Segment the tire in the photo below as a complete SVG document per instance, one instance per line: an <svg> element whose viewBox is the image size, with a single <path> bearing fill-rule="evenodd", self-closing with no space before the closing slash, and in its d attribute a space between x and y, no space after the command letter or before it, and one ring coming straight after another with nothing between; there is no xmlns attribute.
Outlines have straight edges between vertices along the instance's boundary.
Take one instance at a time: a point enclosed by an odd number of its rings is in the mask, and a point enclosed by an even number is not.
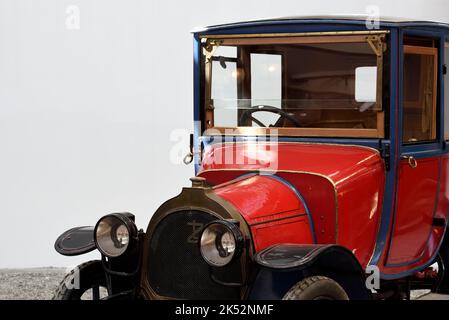
<svg viewBox="0 0 449 320"><path fill-rule="evenodd" d="M106 276L101 261L97 260L93 260L88 262L87 262L80 265L65 276L56 290L52 300L81 300L84 298L90 298L95 299L103 296L107 296ZM94 292L95 288L98 288L97 294L96 298ZM78 288L74 288L75 283L79 284Z"/></svg>
<svg viewBox="0 0 449 320"><path fill-rule="evenodd" d="M438 293L440 293L449 294L449 231L446 231L446 232L442 245L441 245L439 254L444 268L444 274L438 287Z"/></svg>
<svg viewBox="0 0 449 320"><path fill-rule="evenodd" d="M283 300L349 300L348 296L342 287L338 283L331 279L323 276L313 276L304 279L296 284L287 292L283 298Z"/></svg>

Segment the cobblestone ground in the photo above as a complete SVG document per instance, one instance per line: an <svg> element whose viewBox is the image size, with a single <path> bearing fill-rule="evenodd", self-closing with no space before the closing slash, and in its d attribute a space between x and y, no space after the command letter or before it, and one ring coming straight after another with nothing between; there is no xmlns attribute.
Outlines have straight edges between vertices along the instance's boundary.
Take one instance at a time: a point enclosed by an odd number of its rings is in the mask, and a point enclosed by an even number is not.
<svg viewBox="0 0 449 320"><path fill-rule="evenodd" d="M62 268L37 268L35 269L0 269L0 300L47 300L52 298L54 292L66 273L66 269ZM429 291L425 290L417 290L412 292L412 299L429 300L449 300L449 295L443 295L429 294Z"/></svg>

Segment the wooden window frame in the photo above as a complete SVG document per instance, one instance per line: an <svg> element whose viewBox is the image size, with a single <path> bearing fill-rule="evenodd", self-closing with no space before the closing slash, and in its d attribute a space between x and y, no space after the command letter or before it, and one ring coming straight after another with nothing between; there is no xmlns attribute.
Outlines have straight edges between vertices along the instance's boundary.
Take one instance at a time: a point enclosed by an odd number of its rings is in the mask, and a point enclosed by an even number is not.
<svg viewBox="0 0 449 320"><path fill-rule="evenodd" d="M383 96L382 92L383 84L383 52L385 47L382 49L377 48L378 89L378 98L381 110L377 112L377 125L375 129L331 128L297 128L291 127L287 128L283 127L275 128L247 127L217 127L213 126L214 121L213 108L209 106L205 105L205 135L213 135L218 133L222 135L250 136L269 135L300 137L325 137L348 138L385 138L385 112L382 104ZM388 31L380 31L368 32L350 32L290 34L246 35L223 35L211 36L205 35L201 37L203 45L207 46L210 40L220 45L239 46L237 45L286 44L349 43L367 42L369 38L378 35L385 37ZM211 64L206 63L205 72L205 90L203 98L205 102L211 99L211 88L208 84L211 80ZM207 54L203 55L208 59Z"/></svg>
<svg viewBox="0 0 449 320"><path fill-rule="evenodd" d="M412 54L434 56L434 69L433 86L432 109L432 113L431 134L432 136L430 140L421 140L414 142L407 142L403 141L403 144L407 145L411 145L426 142L432 143L438 140L437 131L437 126L438 118L437 120L438 82L438 48L432 47L425 47L405 45L403 48L404 56L407 54ZM419 101L423 99L422 97L423 93L421 91L419 94L420 96ZM405 99L403 102L403 114L405 109ZM420 104L418 101L418 105L420 106ZM401 134L404 135L404 132Z"/></svg>

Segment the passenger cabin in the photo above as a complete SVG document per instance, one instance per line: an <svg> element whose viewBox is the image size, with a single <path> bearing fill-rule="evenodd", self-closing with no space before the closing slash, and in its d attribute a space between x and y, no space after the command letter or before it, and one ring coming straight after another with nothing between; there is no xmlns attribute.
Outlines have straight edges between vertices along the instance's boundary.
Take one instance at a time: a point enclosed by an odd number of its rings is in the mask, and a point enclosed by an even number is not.
<svg viewBox="0 0 449 320"><path fill-rule="evenodd" d="M448 218L449 204L449 87L446 64L449 59L449 25L443 23L386 18L375 21L368 17L351 16L345 17L290 17L212 26L194 31L194 116L195 124L194 143L196 172L200 170L202 152L215 143L271 139L275 136L277 141L352 145L358 145L377 149L385 162L385 188L378 231L369 264L379 266L384 279L400 278L421 269L432 262L438 251Z"/></svg>

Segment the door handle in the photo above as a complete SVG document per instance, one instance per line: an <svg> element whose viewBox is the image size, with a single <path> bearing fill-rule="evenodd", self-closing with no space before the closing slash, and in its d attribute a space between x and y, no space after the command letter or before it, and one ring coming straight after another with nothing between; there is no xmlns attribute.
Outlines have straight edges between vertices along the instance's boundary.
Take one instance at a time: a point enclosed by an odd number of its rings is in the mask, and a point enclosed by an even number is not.
<svg viewBox="0 0 449 320"><path fill-rule="evenodd" d="M402 161L403 160L407 160L408 163L411 168L414 169L418 166L417 160L412 156L401 156Z"/></svg>
<svg viewBox="0 0 449 320"><path fill-rule="evenodd" d="M438 227L445 227L446 225L446 220L445 218L441 218L440 216L440 218L436 217L437 218L433 218L433 221L432 225Z"/></svg>

